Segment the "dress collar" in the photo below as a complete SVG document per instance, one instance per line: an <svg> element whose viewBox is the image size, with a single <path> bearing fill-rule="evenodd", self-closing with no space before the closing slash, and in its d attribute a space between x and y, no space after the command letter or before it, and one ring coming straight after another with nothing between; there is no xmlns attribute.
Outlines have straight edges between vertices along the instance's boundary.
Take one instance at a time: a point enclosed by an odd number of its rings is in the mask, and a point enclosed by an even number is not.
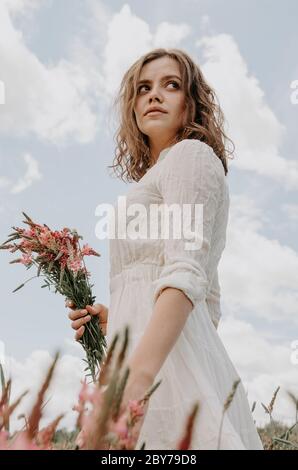
<svg viewBox="0 0 298 470"><path fill-rule="evenodd" d="M168 147L164 149L160 152L159 157L158 157L156 162L158 162L164 159L166 155L169 151L171 149L171 145L170 147Z"/></svg>

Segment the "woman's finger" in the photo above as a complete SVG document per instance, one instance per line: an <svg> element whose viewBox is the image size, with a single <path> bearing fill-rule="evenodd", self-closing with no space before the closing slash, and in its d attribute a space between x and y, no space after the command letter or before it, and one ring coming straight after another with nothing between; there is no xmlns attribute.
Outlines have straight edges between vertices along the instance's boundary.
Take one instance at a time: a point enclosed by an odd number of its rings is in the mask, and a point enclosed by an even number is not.
<svg viewBox="0 0 298 470"><path fill-rule="evenodd" d="M92 316L88 315L84 317L74 321L71 323L71 327L76 330L77 330L83 325L89 321L90 321L91 317Z"/></svg>
<svg viewBox="0 0 298 470"><path fill-rule="evenodd" d="M85 309L80 310L70 311L68 313L68 317L72 320L76 320L87 315L88 313L89 312Z"/></svg>
<svg viewBox="0 0 298 470"><path fill-rule="evenodd" d="M95 306L94 307L87 305L86 308L91 315L98 315L99 324L103 334L106 336L107 332L107 310L103 305L99 304L95 304Z"/></svg>
<svg viewBox="0 0 298 470"><path fill-rule="evenodd" d="M104 311L103 307L99 304L97 304L94 306L87 305L86 308L87 312L90 314L94 316L98 316L100 322L103 318L104 315Z"/></svg>
<svg viewBox="0 0 298 470"><path fill-rule="evenodd" d="M98 315L100 323L105 323L107 322L108 312L107 308L104 305L100 304L96 304L93 306L87 305L86 308L87 312L93 315Z"/></svg>
<svg viewBox="0 0 298 470"><path fill-rule="evenodd" d="M86 327L82 326L76 331L75 338L75 340L78 341L81 337L83 334L85 330L85 328Z"/></svg>
<svg viewBox="0 0 298 470"><path fill-rule="evenodd" d="M73 301L72 301L68 299L66 299L65 306L66 307L73 308L71 309L76 309L76 306Z"/></svg>

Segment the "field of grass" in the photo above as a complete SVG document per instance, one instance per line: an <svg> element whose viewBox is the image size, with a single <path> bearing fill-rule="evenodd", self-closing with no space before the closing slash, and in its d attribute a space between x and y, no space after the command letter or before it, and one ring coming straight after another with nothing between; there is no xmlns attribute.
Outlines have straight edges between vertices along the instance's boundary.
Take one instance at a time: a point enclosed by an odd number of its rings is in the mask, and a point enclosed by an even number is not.
<svg viewBox="0 0 298 470"><path fill-rule="evenodd" d="M58 416L44 428L40 429L40 421L46 401L46 392L50 384L59 355L58 353L46 374L44 382L41 386L34 405L28 416L22 415L26 424L16 432L10 433L10 418L27 392L23 393L13 404L10 399L12 382L4 377L4 373L0 363L1 392L0 397L0 450L18 449L31 450L59 450L86 449L137 450L136 445L138 436L135 432L135 427L144 414L145 405L159 385L155 384L142 399L129 402L127 406L122 406L122 399L129 371L125 366L123 346L116 355L115 349L118 338L114 342L103 365L96 383L88 385L84 383L78 398L78 404L74 407L78 414L76 428L70 432L63 428L58 430L58 425L63 416ZM280 387L276 388L269 404L260 403L268 417L268 424L262 428L257 428L265 450L298 450L298 399L292 392L286 391L293 404L293 426L286 426L274 419L275 403ZM181 438L176 447L177 451L190 449L193 429L196 418L199 411L199 404L195 403L186 421L185 428L181 430ZM230 393L223 404L222 415L217 448L220 449L220 438L225 415L233 401L240 379L234 383ZM256 402L254 402L251 410L254 414ZM127 335L124 339L124 346L127 347ZM80 431L80 439L76 441Z"/></svg>
<svg viewBox="0 0 298 470"><path fill-rule="evenodd" d="M298 423L289 433L289 428L278 422L273 422L262 428L257 428L258 432L260 436L265 450L298 450ZM75 439L78 433L74 431L70 432L63 428L55 432L53 439L53 449L72 450L76 449Z"/></svg>

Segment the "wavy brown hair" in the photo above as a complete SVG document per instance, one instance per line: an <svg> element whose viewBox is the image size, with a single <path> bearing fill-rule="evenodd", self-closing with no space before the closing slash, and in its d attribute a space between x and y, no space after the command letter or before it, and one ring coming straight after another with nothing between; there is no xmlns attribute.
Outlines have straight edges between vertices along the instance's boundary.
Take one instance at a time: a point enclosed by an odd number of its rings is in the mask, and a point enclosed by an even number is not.
<svg viewBox="0 0 298 470"><path fill-rule="evenodd" d="M113 106L118 107L117 114L120 124L114 136L116 144L114 164L107 168L113 168L115 173L125 181L139 181L146 172L152 165L149 146L148 136L141 132L137 125L134 109L137 93L137 85L143 65L153 60L166 56L177 61L179 66L182 79L182 86L184 90L187 110L185 120L175 137L169 146L173 145L184 139L198 139L212 147L215 153L221 161L226 175L228 171L227 160L235 148L234 143L226 135L223 129L224 123L224 116L214 91L206 81L200 69L186 52L179 49L169 49L159 48L151 51L142 56L126 71L121 82L120 87ZM229 151L225 145L228 140L233 146L233 150Z"/></svg>

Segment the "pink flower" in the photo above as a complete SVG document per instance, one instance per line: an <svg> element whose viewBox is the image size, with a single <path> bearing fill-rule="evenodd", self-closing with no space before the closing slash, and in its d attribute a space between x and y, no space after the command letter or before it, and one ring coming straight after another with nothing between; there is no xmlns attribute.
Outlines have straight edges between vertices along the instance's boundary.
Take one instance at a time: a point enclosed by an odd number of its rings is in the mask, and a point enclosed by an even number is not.
<svg viewBox="0 0 298 470"><path fill-rule="evenodd" d="M25 239L22 239L19 245L21 247L25 250L29 251L33 250L32 249L33 242Z"/></svg>
<svg viewBox="0 0 298 470"><path fill-rule="evenodd" d="M113 425L112 427L114 432L117 434L120 439L126 439L128 436L128 434L127 417L125 413L120 416L120 417Z"/></svg>
<svg viewBox="0 0 298 470"><path fill-rule="evenodd" d="M34 231L35 230L29 229L25 230L22 233L24 236L32 238L33 237L36 235Z"/></svg>
<svg viewBox="0 0 298 470"><path fill-rule="evenodd" d="M90 401L91 401L94 391L91 387L91 386L87 384L86 379L82 382L82 386L81 389L79 393L79 401L80 403L84 403Z"/></svg>
<svg viewBox="0 0 298 470"><path fill-rule="evenodd" d="M92 255L99 256L99 254L87 244L84 244L82 250L81 249L82 256L88 256Z"/></svg>
<svg viewBox="0 0 298 470"><path fill-rule="evenodd" d="M65 226L61 232L61 236L63 237L68 235L70 231L70 229L66 227Z"/></svg>
<svg viewBox="0 0 298 470"><path fill-rule="evenodd" d="M81 260L79 259L74 259L73 261L69 261L68 264L68 268L72 271L76 273L81 269Z"/></svg>
<svg viewBox="0 0 298 470"><path fill-rule="evenodd" d="M144 412L143 409L143 405L137 400L130 400L128 406L131 413L132 419L143 416Z"/></svg>
<svg viewBox="0 0 298 470"><path fill-rule="evenodd" d="M24 254L23 253L21 260L20 258L20 263L26 265L26 266L32 264L33 261L32 258L31 254L26 254L28 253Z"/></svg>
<svg viewBox="0 0 298 470"><path fill-rule="evenodd" d="M8 449L13 450L39 450L39 447L35 444L34 440L30 439L27 432L25 431L17 432L17 434L16 435L9 444Z"/></svg>
<svg viewBox="0 0 298 470"><path fill-rule="evenodd" d="M7 450L8 448L9 433L6 431L0 431L0 450Z"/></svg>
<svg viewBox="0 0 298 470"><path fill-rule="evenodd" d="M41 233L40 233L39 237L37 238L39 238L39 242L43 245L47 246L49 244L51 237L48 231L49 230L45 230Z"/></svg>

